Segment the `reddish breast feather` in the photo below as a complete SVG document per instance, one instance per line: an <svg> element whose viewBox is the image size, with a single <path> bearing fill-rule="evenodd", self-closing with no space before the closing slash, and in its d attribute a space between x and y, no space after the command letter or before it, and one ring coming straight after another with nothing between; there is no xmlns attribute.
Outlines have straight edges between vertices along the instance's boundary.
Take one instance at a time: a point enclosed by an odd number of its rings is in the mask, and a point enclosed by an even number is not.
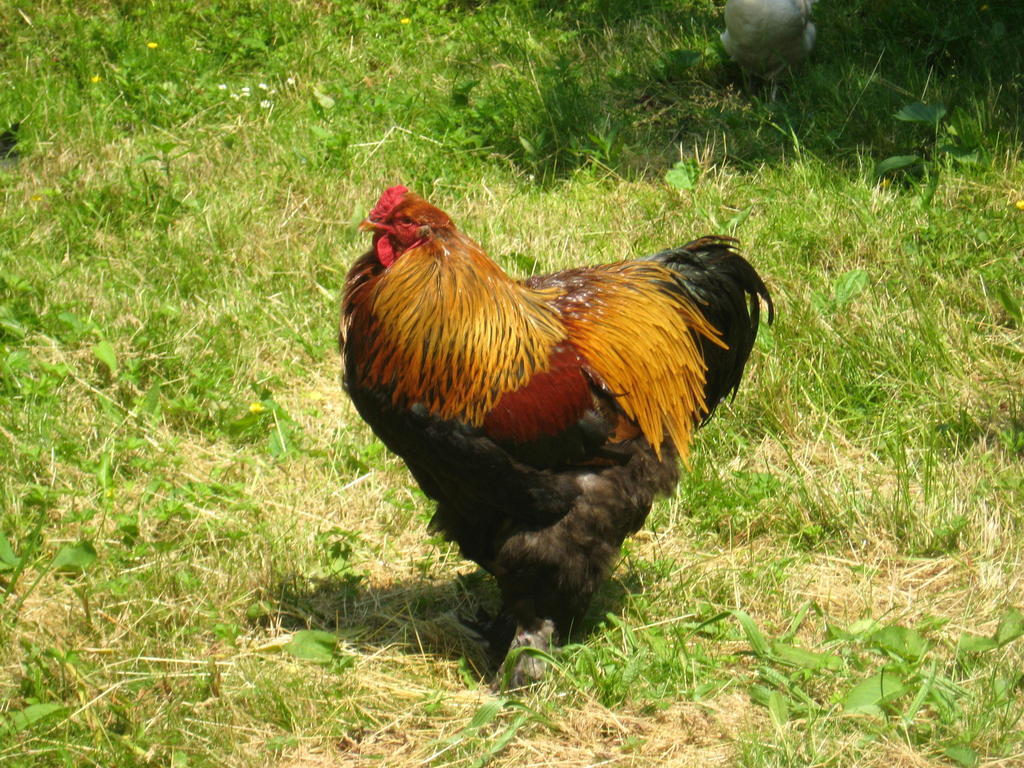
<svg viewBox="0 0 1024 768"><path fill-rule="evenodd" d="M542 437L556 435L576 423L593 404L589 383L582 370L579 355L571 345L559 345L554 350L549 371L535 374L526 386L503 395L485 419L484 428L490 438L503 442L527 443Z"/></svg>

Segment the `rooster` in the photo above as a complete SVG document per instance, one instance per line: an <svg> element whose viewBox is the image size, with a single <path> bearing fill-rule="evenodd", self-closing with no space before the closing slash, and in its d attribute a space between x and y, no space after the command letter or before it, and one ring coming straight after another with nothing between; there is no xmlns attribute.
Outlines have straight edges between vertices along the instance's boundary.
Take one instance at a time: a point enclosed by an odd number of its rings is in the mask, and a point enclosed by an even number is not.
<svg viewBox="0 0 1024 768"><path fill-rule="evenodd" d="M400 456L425 494L438 503L430 525L496 578L501 595L500 612L477 628L499 660L520 646L546 652L581 620L595 592L607 576L625 538L640 529L656 496L673 491L694 430L739 383L758 329L761 299L772 322L774 310L768 291L755 270L735 251L733 238L711 236L642 259L573 269L518 281L509 277L440 210L400 185L386 190L360 228L373 233L371 248L354 262L344 285L340 341L344 362L344 385L358 411L389 449ZM544 668L541 653L509 654L498 677L515 688L541 678Z"/></svg>

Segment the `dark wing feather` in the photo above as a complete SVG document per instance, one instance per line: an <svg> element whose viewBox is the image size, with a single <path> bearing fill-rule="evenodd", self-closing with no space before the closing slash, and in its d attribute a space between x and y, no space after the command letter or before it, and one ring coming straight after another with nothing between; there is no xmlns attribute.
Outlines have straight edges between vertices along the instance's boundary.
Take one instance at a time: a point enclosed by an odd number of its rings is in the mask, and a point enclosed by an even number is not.
<svg viewBox="0 0 1024 768"><path fill-rule="evenodd" d="M702 337L700 341L707 369L705 387L706 421L722 399L736 392L757 334L760 318L760 300L764 301L768 309L767 323L774 321L774 306L765 284L754 269L734 248L735 239L721 236L710 236L695 240L683 246L653 254L648 259L668 266L677 277L677 288L691 297L711 324L718 329L728 348L723 348Z"/></svg>

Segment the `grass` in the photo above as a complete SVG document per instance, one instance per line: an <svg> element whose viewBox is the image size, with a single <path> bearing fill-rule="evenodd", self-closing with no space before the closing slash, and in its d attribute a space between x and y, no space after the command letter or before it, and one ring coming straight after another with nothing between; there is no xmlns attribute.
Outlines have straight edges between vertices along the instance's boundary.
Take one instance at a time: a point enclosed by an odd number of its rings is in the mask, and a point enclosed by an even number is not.
<svg viewBox="0 0 1024 768"><path fill-rule="evenodd" d="M0 765L343 766L483 765L1008 766L1024 760L1021 587L1024 432L1024 307L1021 11L1008 2L962 3L940 16L928 2L819 4L819 47L774 103L744 91L717 43L721 9L710 2L352 2L65 3L9 3L0 18L0 129L19 121L17 154L0 168ZM710 232L735 233L774 292L780 319L761 336L743 391L700 434L679 492L658 504L595 604L590 629L560 653L545 683L516 697L489 695L478 655L446 617L495 598L491 584L424 528L431 508L398 460L376 443L340 390L335 342L339 291L348 265L367 244L354 228L384 186L401 181L431 197L508 269L519 274L640 255Z"/></svg>

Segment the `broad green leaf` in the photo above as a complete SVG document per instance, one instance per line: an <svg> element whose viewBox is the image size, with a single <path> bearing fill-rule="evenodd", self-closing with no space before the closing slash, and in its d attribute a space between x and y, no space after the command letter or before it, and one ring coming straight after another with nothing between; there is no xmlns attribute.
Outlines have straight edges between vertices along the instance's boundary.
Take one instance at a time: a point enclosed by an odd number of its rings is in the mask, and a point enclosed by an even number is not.
<svg viewBox="0 0 1024 768"><path fill-rule="evenodd" d="M964 147L956 144L947 144L938 147L938 150L948 154L960 163L969 164L975 164L979 162L980 158L980 154L977 148Z"/></svg>
<svg viewBox="0 0 1024 768"><path fill-rule="evenodd" d="M468 724L444 740L446 744L456 744L474 736L484 727L495 719L508 702L500 697L488 701L481 705L475 713Z"/></svg>
<svg viewBox="0 0 1024 768"><path fill-rule="evenodd" d="M227 434L233 437L238 437L244 435L251 430L265 418L265 412L250 412L225 424L224 429Z"/></svg>
<svg viewBox="0 0 1024 768"><path fill-rule="evenodd" d="M101 489L106 492L109 492L113 485L112 462L111 456L109 452L104 452L101 457L96 472L96 478Z"/></svg>
<svg viewBox="0 0 1024 768"><path fill-rule="evenodd" d="M490 763L491 759L505 749L515 736L520 728L530 719L531 715L524 713L520 713L513 721L510 726L503 731L487 744L483 755L473 764L472 768L482 768Z"/></svg>
<svg viewBox="0 0 1024 768"><path fill-rule="evenodd" d="M709 618L702 620L693 630L694 633L700 632L705 630L709 627L722 621L729 618L732 613L729 611L723 611L709 617Z"/></svg>
<svg viewBox="0 0 1024 768"><path fill-rule="evenodd" d="M464 107L469 105L471 91L480 83L480 79L466 79L456 84L452 90L451 99L452 106Z"/></svg>
<svg viewBox="0 0 1024 768"><path fill-rule="evenodd" d="M117 358L115 350L113 346L109 341L103 340L92 347L92 352L97 359L106 366L112 376L116 374L118 366Z"/></svg>
<svg viewBox="0 0 1024 768"><path fill-rule="evenodd" d="M819 313L824 314L831 312L832 308L832 300L821 292L813 292L811 296L811 301L812 305Z"/></svg>
<svg viewBox="0 0 1024 768"><path fill-rule="evenodd" d="M20 564L21 560L16 556L8 539L4 536L0 535L0 572L14 571Z"/></svg>
<svg viewBox="0 0 1024 768"><path fill-rule="evenodd" d="M915 165L921 160L917 155L900 155L898 156L892 156L877 163L874 169L874 175L878 178L893 171L903 169Z"/></svg>
<svg viewBox="0 0 1024 768"><path fill-rule="evenodd" d="M267 51L268 47L264 40L256 36L244 36L240 41L243 45L254 50Z"/></svg>
<svg viewBox="0 0 1024 768"><path fill-rule="evenodd" d="M738 620L746 635L756 655L763 657L770 655L770 647L768 642L749 615L743 611L739 610L734 610L733 615Z"/></svg>
<svg viewBox="0 0 1024 768"><path fill-rule="evenodd" d="M750 687L748 692L753 702L762 706L767 707L772 690L763 685L755 684Z"/></svg>
<svg viewBox="0 0 1024 768"><path fill-rule="evenodd" d="M900 111L896 113L895 118L902 121L911 122L917 122L935 125L944 117L947 112L946 108L943 104L927 105L921 102L917 102L904 106Z"/></svg>
<svg viewBox="0 0 1024 768"><path fill-rule="evenodd" d="M21 276L5 270L0 272L0 281L10 290L16 292L28 292L31 288L31 283ZM5 254L10 252L5 249Z"/></svg>
<svg viewBox="0 0 1024 768"><path fill-rule="evenodd" d="M37 364L42 371L50 376L55 380L60 381L69 376L71 371L70 366L63 363L50 363L44 360L37 360Z"/></svg>
<svg viewBox="0 0 1024 768"><path fill-rule="evenodd" d="M1017 326L1024 325L1024 312L1017 300L1010 292L1006 285L1002 284L995 287L995 295L1009 316L1013 319Z"/></svg>
<svg viewBox="0 0 1024 768"><path fill-rule="evenodd" d="M861 637L874 631L880 627L879 623L874 619L869 618L865 618L856 621L846 630L851 638Z"/></svg>
<svg viewBox="0 0 1024 768"><path fill-rule="evenodd" d="M786 698L778 691L773 691L768 695L767 707L772 718L776 726L781 727L789 720L789 707Z"/></svg>
<svg viewBox="0 0 1024 768"><path fill-rule="evenodd" d="M665 181L671 186L680 190L690 190L694 189L699 173L699 167L695 161L691 160L680 160L665 174Z"/></svg>
<svg viewBox="0 0 1024 768"><path fill-rule="evenodd" d="M936 165L928 166L926 177L927 180L921 192L919 202L922 209L929 208L937 190L941 173Z"/></svg>
<svg viewBox="0 0 1024 768"><path fill-rule="evenodd" d="M58 573L71 574L80 574L97 559L97 551L90 541L83 541L75 545L66 545L57 552L51 564L52 568Z"/></svg>
<svg viewBox="0 0 1024 768"><path fill-rule="evenodd" d="M771 646L772 653L779 661L797 667L808 669L828 669L832 670L839 669L842 665L842 660L839 656L811 651L783 643L774 642Z"/></svg>
<svg viewBox="0 0 1024 768"><path fill-rule="evenodd" d="M977 752L967 745L953 745L944 749L943 754L951 760L964 768L975 768L979 763L979 756Z"/></svg>
<svg viewBox="0 0 1024 768"><path fill-rule="evenodd" d="M247 619L255 620L274 614L274 607L267 601L261 600L247 607L246 612Z"/></svg>
<svg viewBox="0 0 1024 768"><path fill-rule="evenodd" d="M775 689L782 690L789 690L792 684L791 678L773 666L766 665L758 667L757 671L761 678ZM776 661L773 656L768 656L769 660Z"/></svg>
<svg viewBox="0 0 1024 768"><path fill-rule="evenodd" d="M484 703L475 713L465 730L475 732L494 720L501 710L504 702L500 699L493 699Z"/></svg>
<svg viewBox="0 0 1024 768"><path fill-rule="evenodd" d="M136 406L139 412L152 416L159 416L161 409L161 405L162 389L160 383L156 382L147 391L145 395L138 400Z"/></svg>
<svg viewBox="0 0 1024 768"><path fill-rule="evenodd" d="M290 452L292 445L287 424L281 421L277 421L270 433L269 442L269 452L275 458L281 458L285 456Z"/></svg>
<svg viewBox="0 0 1024 768"><path fill-rule="evenodd" d="M834 301L837 308L843 307L864 291L869 283L869 275L864 269L855 269L840 275L835 282L834 291Z"/></svg>
<svg viewBox="0 0 1024 768"><path fill-rule="evenodd" d="M178 146L176 142L170 141L155 141L154 145L158 152L164 155L168 154Z"/></svg>
<svg viewBox="0 0 1024 768"><path fill-rule="evenodd" d="M928 649L928 642L924 637L914 630L895 625L885 627L872 635L869 641L877 647L893 654L904 660L911 661L919 659Z"/></svg>
<svg viewBox="0 0 1024 768"><path fill-rule="evenodd" d="M324 140L328 140L334 138L334 133L313 123L310 127L311 132L319 139Z"/></svg>
<svg viewBox="0 0 1024 768"><path fill-rule="evenodd" d="M1017 608L1010 608L1002 616L993 636L989 637L966 633L962 634L958 643L958 651L962 651L974 653L983 653L1003 646L1024 635L1024 615Z"/></svg>
<svg viewBox="0 0 1024 768"><path fill-rule="evenodd" d="M67 327L66 331L59 335L62 340L73 342L78 340L83 336L96 329L95 323L89 320L83 320L73 313L67 312L62 312L57 315L58 320Z"/></svg>
<svg viewBox="0 0 1024 768"><path fill-rule="evenodd" d="M699 62L701 58L701 53L697 51L686 49L674 49L667 52L662 56L661 61L663 75L668 78L673 78L681 76L685 70L693 66Z"/></svg>
<svg viewBox="0 0 1024 768"><path fill-rule="evenodd" d="M788 643L793 639L805 620L809 611L813 608L818 611L817 607L813 601L808 600L804 602L798 611L793 615L785 632L780 636L779 641Z"/></svg>
<svg viewBox="0 0 1024 768"><path fill-rule="evenodd" d="M19 732L48 717L62 713L67 709L64 705L54 702L47 702L29 705L22 710L10 713L10 728L15 733Z"/></svg>
<svg viewBox="0 0 1024 768"><path fill-rule="evenodd" d="M328 663L334 659L338 640L337 636L329 632L318 630L301 630L296 632L288 643L284 645L284 650L295 657L319 663Z"/></svg>
<svg viewBox="0 0 1024 768"><path fill-rule="evenodd" d="M850 713L858 713L881 714L883 706L907 692L909 688L899 671L891 667L887 667L856 685L848 692L843 702L844 710Z"/></svg>
<svg viewBox="0 0 1024 768"><path fill-rule="evenodd" d="M938 678L937 671L937 662L933 659L927 676L919 675L915 682L919 684L918 690L910 704L904 708L901 714L904 723L908 728L912 725L918 713L925 702L933 692L935 683Z"/></svg>
<svg viewBox="0 0 1024 768"><path fill-rule="evenodd" d="M1024 635L1024 615L1018 610L1014 608L1010 608L1001 618L994 637L995 642L1000 646L1005 645L1014 640Z"/></svg>
<svg viewBox="0 0 1024 768"><path fill-rule="evenodd" d="M11 335L19 339L24 338L28 332L26 326L17 320L6 307L0 307L0 329L6 330Z"/></svg>
<svg viewBox="0 0 1024 768"><path fill-rule="evenodd" d="M983 653L999 647L994 638L967 633L963 633L958 642L958 652Z"/></svg>

